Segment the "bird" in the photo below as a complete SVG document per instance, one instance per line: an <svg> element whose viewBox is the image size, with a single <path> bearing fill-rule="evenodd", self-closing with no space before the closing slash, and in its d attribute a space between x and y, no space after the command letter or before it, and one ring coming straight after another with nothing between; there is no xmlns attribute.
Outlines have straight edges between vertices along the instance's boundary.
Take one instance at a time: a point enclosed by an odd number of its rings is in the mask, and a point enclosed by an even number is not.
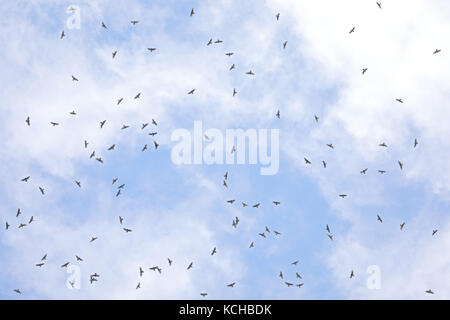
<svg viewBox="0 0 450 320"><path fill-rule="evenodd" d="M70 263L71 262L67 262L62 265L61 264L61 268L67 268Z"/></svg>
<svg viewBox="0 0 450 320"><path fill-rule="evenodd" d="M369 168L366 168L360 171L361 174L366 174L366 173L368 169Z"/></svg>
<svg viewBox="0 0 450 320"><path fill-rule="evenodd" d="M122 185L118 186L118 189L123 189L125 185L126 184L120 184Z"/></svg>
<svg viewBox="0 0 450 320"><path fill-rule="evenodd" d="M157 124L155 120L153 118L152 120L152 124L156 126L157 126Z"/></svg>
<svg viewBox="0 0 450 320"><path fill-rule="evenodd" d="M222 43L223 41L219 39L218 39L213 43L219 44L217 43Z"/></svg>
<svg viewBox="0 0 450 320"><path fill-rule="evenodd" d="M293 286L293 284L288 282L284 282L288 287Z"/></svg>
<svg viewBox="0 0 450 320"><path fill-rule="evenodd" d="M226 286L229 287L233 288L235 284L235 282L231 283Z"/></svg>
<svg viewBox="0 0 450 320"><path fill-rule="evenodd" d="M310 160L309 160L305 157L304 156L304 160L306 164L311 164Z"/></svg>
<svg viewBox="0 0 450 320"><path fill-rule="evenodd" d="M414 141L414 149L418 144L418 142L416 138Z"/></svg>
<svg viewBox="0 0 450 320"><path fill-rule="evenodd" d="M135 25L140 21L134 20L133 20L132 19L131 24Z"/></svg>
<svg viewBox="0 0 450 320"><path fill-rule="evenodd" d="M51 125L56 126L60 124L56 122L55 122L51 122L50 121Z"/></svg>
<svg viewBox="0 0 450 320"><path fill-rule="evenodd" d="M61 33L60 39L63 39L65 35L65 33L63 29Z"/></svg>
<svg viewBox="0 0 450 320"><path fill-rule="evenodd" d="M278 201L273 201L272 200L273 204L278 205L281 203Z"/></svg>
<svg viewBox="0 0 450 320"><path fill-rule="evenodd" d="M39 263L34 266L41 267L45 264L43 263Z"/></svg>
<svg viewBox="0 0 450 320"><path fill-rule="evenodd" d="M41 259L41 261L45 261L47 258L47 254L45 254Z"/></svg>
<svg viewBox="0 0 450 320"><path fill-rule="evenodd" d="M195 92L195 88L191 90L187 93L189 94L193 94Z"/></svg>
<svg viewBox="0 0 450 320"><path fill-rule="evenodd" d="M382 174L386 173L386 171L384 170L378 170L379 173Z"/></svg>
<svg viewBox="0 0 450 320"><path fill-rule="evenodd" d="M108 29L106 25L105 25L103 21L101 24L103 28Z"/></svg>
<svg viewBox="0 0 450 320"><path fill-rule="evenodd" d="M29 127L30 125L30 117L28 116L25 121L26 122Z"/></svg>
<svg viewBox="0 0 450 320"><path fill-rule="evenodd" d="M328 237L331 239L329 240L333 240L333 235L329 234L328 233Z"/></svg>
<svg viewBox="0 0 450 320"><path fill-rule="evenodd" d="M225 55L230 56L234 54L233 52L227 52L229 53L225 53Z"/></svg>
<svg viewBox="0 0 450 320"><path fill-rule="evenodd" d="M348 196L345 194L339 194L339 197L344 198Z"/></svg>
<svg viewBox="0 0 450 320"><path fill-rule="evenodd" d="M103 161L101 157L98 157L94 159L101 163L103 163Z"/></svg>
<svg viewBox="0 0 450 320"><path fill-rule="evenodd" d="M329 148L334 149L334 148L333 144L326 144Z"/></svg>
<svg viewBox="0 0 450 320"><path fill-rule="evenodd" d="M121 189L119 189L116 194L116 198L117 197L121 194Z"/></svg>
<svg viewBox="0 0 450 320"><path fill-rule="evenodd" d="M109 151L110 150L114 150L115 146L115 144L111 145L107 150Z"/></svg>
<svg viewBox="0 0 450 320"><path fill-rule="evenodd" d="M379 215L377 213L377 220L380 221L381 224L383 221Z"/></svg>
<svg viewBox="0 0 450 320"><path fill-rule="evenodd" d="M226 171L226 172L223 177L224 177L225 180L227 180L228 176L228 171Z"/></svg>
<svg viewBox="0 0 450 320"><path fill-rule="evenodd" d="M323 167L326 168L327 164L323 159L322 161Z"/></svg>
<svg viewBox="0 0 450 320"><path fill-rule="evenodd" d="M209 294L207 293L200 293L200 295L203 297L205 297Z"/></svg>
<svg viewBox="0 0 450 320"><path fill-rule="evenodd" d="M276 114L276 116L279 120L280 118L280 110L278 110Z"/></svg>
<svg viewBox="0 0 450 320"><path fill-rule="evenodd" d="M45 193L43 188L39 186L39 189L42 195L44 195L44 193Z"/></svg>
<svg viewBox="0 0 450 320"><path fill-rule="evenodd" d="M300 283L295 285L299 288L300 288L305 284L302 283Z"/></svg>
<svg viewBox="0 0 450 320"><path fill-rule="evenodd" d="M17 217L21 214L21 210L19 207L16 214L16 218Z"/></svg>
<svg viewBox="0 0 450 320"><path fill-rule="evenodd" d="M434 236L436 234L438 230L436 229L432 231L432 236Z"/></svg>
<svg viewBox="0 0 450 320"><path fill-rule="evenodd" d="M187 270L188 270L192 268L193 266L193 262L192 262L188 265Z"/></svg>
<svg viewBox="0 0 450 320"><path fill-rule="evenodd" d="M351 27L353 28L349 31L349 34L353 33L355 31L355 27Z"/></svg>
<svg viewBox="0 0 450 320"><path fill-rule="evenodd" d="M279 276L282 280L283 279L283 275L282 271L280 271Z"/></svg>
<svg viewBox="0 0 450 320"><path fill-rule="evenodd" d="M168 260L169 266L171 266L173 261L169 258L167 258Z"/></svg>
<svg viewBox="0 0 450 320"><path fill-rule="evenodd" d="M318 123L319 117L316 115L314 115L314 116L316 123Z"/></svg>
<svg viewBox="0 0 450 320"><path fill-rule="evenodd" d="M140 281L136 287L136 290L141 288L141 284Z"/></svg>
<svg viewBox="0 0 450 320"><path fill-rule="evenodd" d="M400 230L402 230L405 224L405 222L404 222L400 224Z"/></svg>
<svg viewBox="0 0 450 320"><path fill-rule="evenodd" d="M76 115L76 113L73 109L73 111L69 112L70 115Z"/></svg>
<svg viewBox="0 0 450 320"><path fill-rule="evenodd" d="M106 120L104 120L100 122L100 128L104 128L103 127L106 122Z"/></svg>
<svg viewBox="0 0 450 320"><path fill-rule="evenodd" d="M429 289L425 291L426 293L430 294L434 294L434 292L430 289Z"/></svg>
<svg viewBox="0 0 450 320"><path fill-rule="evenodd" d="M80 181L75 180L75 182L78 186L79 187L81 188L81 184Z"/></svg>
<svg viewBox="0 0 450 320"><path fill-rule="evenodd" d="M235 64L232 64L229 70L231 71L231 70L235 69Z"/></svg>
<svg viewBox="0 0 450 320"><path fill-rule="evenodd" d="M243 202L242 201L242 206L245 207L249 206L248 205L247 203Z"/></svg>
<svg viewBox="0 0 450 320"><path fill-rule="evenodd" d="M71 78L72 76L72 81L79 81L76 77L72 75Z"/></svg>
<svg viewBox="0 0 450 320"><path fill-rule="evenodd" d="M20 289L14 289L13 291L19 294L21 294L21 293Z"/></svg>
<svg viewBox="0 0 450 320"><path fill-rule="evenodd" d="M227 200L227 202L231 204L235 202L235 200L233 199L231 200Z"/></svg>
<svg viewBox="0 0 450 320"><path fill-rule="evenodd" d="M156 48L146 48L151 52L152 52L158 49Z"/></svg>
<svg viewBox="0 0 450 320"><path fill-rule="evenodd" d="M226 182L227 181L223 180L223 185L224 187L228 187Z"/></svg>
<svg viewBox="0 0 450 320"><path fill-rule="evenodd" d="M442 51L439 49L435 49L436 50L432 53L434 54L436 54Z"/></svg>
<svg viewBox="0 0 450 320"><path fill-rule="evenodd" d="M355 271L351 270L350 279L354 277L354 272Z"/></svg>
<svg viewBox="0 0 450 320"><path fill-rule="evenodd" d="M156 132L152 132L147 135L154 136L158 133Z"/></svg>
<svg viewBox="0 0 450 320"><path fill-rule="evenodd" d="M195 14L194 9L195 8L192 8L190 14L191 17Z"/></svg>
<svg viewBox="0 0 450 320"><path fill-rule="evenodd" d="M76 256L76 260L81 262L84 260L82 258L77 255Z"/></svg>
<svg viewBox="0 0 450 320"><path fill-rule="evenodd" d="M302 279L301 275L297 272L296 271L296 276L297 278Z"/></svg>
<svg viewBox="0 0 450 320"><path fill-rule="evenodd" d="M148 123L143 123L141 129L142 130L146 127L147 127L149 123L147 122Z"/></svg>
<svg viewBox="0 0 450 320"><path fill-rule="evenodd" d="M26 224L21 223L18 228L22 228L26 226Z"/></svg>
<svg viewBox="0 0 450 320"><path fill-rule="evenodd" d="M143 152L144 151L148 149L147 144L145 144L141 151Z"/></svg>
<svg viewBox="0 0 450 320"><path fill-rule="evenodd" d="M364 75L368 69L369 68L363 68L362 71L363 76Z"/></svg>
<svg viewBox="0 0 450 320"><path fill-rule="evenodd" d="M396 101L400 102L398 103L403 103L403 100L400 98L396 98Z"/></svg>
<svg viewBox="0 0 450 320"><path fill-rule="evenodd" d="M265 231L268 233L270 233L270 231L268 227L266 225L265 227Z"/></svg>
<svg viewBox="0 0 450 320"><path fill-rule="evenodd" d="M246 74L251 75L256 75L251 71L253 70L248 70L250 71L246 72Z"/></svg>
<svg viewBox="0 0 450 320"><path fill-rule="evenodd" d="M90 243L91 243L98 239L98 237L92 237L90 241Z"/></svg>
<svg viewBox="0 0 450 320"><path fill-rule="evenodd" d="M251 242L250 246L249 247L249 248L253 248L254 246L254 242Z"/></svg>
<svg viewBox="0 0 450 320"><path fill-rule="evenodd" d="M258 233L260 236L266 238L266 237L265 233Z"/></svg>
<svg viewBox="0 0 450 320"><path fill-rule="evenodd" d="M233 90L233 98L237 93L237 92L235 88Z"/></svg>
<svg viewBox="0 0 450 320"><path fill-rule="evenodd" d="M326 227L326 231L329 233L331 233L330 229L327 223Z"/></svg>
<svg viewBox="0 0 450 320"><path fill-rule="evenodd" d="M8 222L6 222L5 226L6 224L6 230L8 230L10 226Z"/></svg>
<svg viewBox="0 0 450 320"><path fill-rule="evenodd" d="M379 144L380 147L387 147L386 143L385 142L381 142L383 143Z"/></svg>
<svg viewBox="0 0 450 320"><path fill-rule="evenodd" d="M256 203L258 204L253 205L253 208L258 208L260 205L260 203Z"/></svg>
<svg viewBox="0 0 450 320"><path fill-rule="evenodd" d="M119 105L123 100L123 98L119 98L117 101L117 105Z"/></svg>
<svg viewBox="0 0 450 320"><path fill-rule="evenodd" d="M381 7L382 9L381 4L380 2L376 2L376 3L381 10Z"/></svg>
<svg viewBox="0 0 450 320"><path fill-rule="evenodd" d="M117 53L117 49L116 51L112 52L112 58L114 59Z"/></svg>
<svg viewBox="0 0 450 320"><path fill-rule="evenodd" d="M155 150L158 149L159 145L155 140L154 142Z"/></svg>
<svg viewBox="0 0 450 320"><path fill-rule="evenodd" d="M141 94L141 92L140 92L133 98L136 99L140 98Z"/></svg>
<svg viewBox="0 0 450 320"><path fill-rule="evenodd" d="M283 44L283 49L285 49L288 42L289 41L285 41Z"/></svg>
<svg viewBox="0 0 450 320"><path fill-rule="evenodd" d="M210 38L209 42L208 40L207 46L211 45L212 43L212 38Z"/></svg>
<svg viewBox="0 0 450 320"><path fill-rule="evenodd" d="M127 228L123 228L123 230L127 233L132 232L132 230Z"/></svg>
<svg viewBox="0 0 450 320"><path fill-rule="evenodd" d="M217 251L216 252L216 247L214 247L211 253L211 255L214 255Z"/></svg>
<svg viewBox="0 0 450 320"><path fill-rule="evenodd" d="M398 163L401 170L403 169L403 163L402 162L398 160Z"/></svg>
<svg viewBox="0 0 450 320"><path fill-rule="evenodd" d="M28 224L31 224L34 220L34 216L30 216L32 217L30 218Z"/></svg>
<svg viewBox="0 0 450 320"><path fill-rule="evenodd" d="M276 234L274 235L281 235L281 233L275 230L272 231Z"/></svg>
<svg viewBox="0 0 450 320"><path fill-rule="evenodd" d="M117 178L113 178L112 183L113 184L119 179Z"/></svg>
<svg viewBox="0 0 450 320"><path fill-rule="evenodd" d="M121 131L122 130L126 129L130 127L129 125L125 125L125 124L121 127Z"/></svg>
<svg viewBox="0 0 450 320"><path fill-rule="evenodd" d="M297 265L299 261L300 260L297 260L293 262L292 261L291 265Z"/></svg>
<svg viewBox="0 0 450 320"><path fill-rule="evenodd" d="M278 22L280 15L280 13L277 13L275 16Z"/></svg>

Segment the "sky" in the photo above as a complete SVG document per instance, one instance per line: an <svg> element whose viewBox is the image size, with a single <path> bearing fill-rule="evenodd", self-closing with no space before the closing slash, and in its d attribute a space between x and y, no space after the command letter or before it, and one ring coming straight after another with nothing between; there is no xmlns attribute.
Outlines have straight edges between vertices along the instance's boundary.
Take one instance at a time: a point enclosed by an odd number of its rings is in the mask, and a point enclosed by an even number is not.
<svg viewBox="0 0 450 320"><path fill-rule="evenodd" d="M450 241L450 168L449 85L450 3L444 0L382 1L355 0L331 1L266 0L156 1L121 0L107 1L8 0L0 2L0 90L0 299L449 299ZM181 128L193 132L194 122L200 120L204 129L229 130L279 130L279 169L274 175L262 175L258 164L179 164L172 162L173 133ZM97 281L89 283L93 273L99 274ZM43 267L36 266L47 253ZM148 269L159 265L161 273ZM239 224L231 226L237 216ZM125 185L116 196L120 184Z"/></svg>

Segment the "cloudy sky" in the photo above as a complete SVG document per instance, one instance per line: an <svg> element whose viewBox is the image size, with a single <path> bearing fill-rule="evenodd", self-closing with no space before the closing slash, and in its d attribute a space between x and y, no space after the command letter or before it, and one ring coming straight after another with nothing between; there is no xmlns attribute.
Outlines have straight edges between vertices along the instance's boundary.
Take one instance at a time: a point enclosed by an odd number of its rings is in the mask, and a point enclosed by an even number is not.
<svg viewBox="0 0 450 320"><path fill-rule="evenodd" d="M449 260L450 142L449 138L450 58L450 2L442 0L381 0L381 8L372 0L317 1L277 0L146 1L130 0L104 1L9 0L0 2L1 89L0 100L0 299L198 299L203 291L212 299L450 299ZM179 165L172 162L172 133L181 127L190 131L198 119L205 129L279 129L279 171L274 175L260 175L260 164ZM94 272L101 276L91 284L89 278ZM227 187L222 185L224 172L228 172ZM236 229L231 225L236 216L240 218ZM154 266L162 267L162 273L148 269ZM126 184L116 198L118 185ZM45 265L37 267L46 253ZM328 238L327 223L334 240ZM284 283L304 284L301 288Z"/></svg>

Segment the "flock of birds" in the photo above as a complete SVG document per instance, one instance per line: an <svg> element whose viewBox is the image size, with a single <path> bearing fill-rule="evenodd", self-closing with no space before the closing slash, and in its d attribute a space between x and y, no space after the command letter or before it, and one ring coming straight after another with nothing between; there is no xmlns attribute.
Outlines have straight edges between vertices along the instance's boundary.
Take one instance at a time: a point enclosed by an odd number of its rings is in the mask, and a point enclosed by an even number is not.
<svg viewBox="0 0 450 320"><path fill-rule="evenodd" d="M257 234L263 239L272 234L275 236L281 236L280 232L265 226L265 230ZM287 287L295 286L300 288L305 284L299 281L296 283L286 280L283 271L279 271L279 276ZM32 215L26 224L24 220L17 225L19 229L23 228L29 225L35 220ZM129 233L134 230L123 226L124 218L119 215L119 223L125 233ZM35 266L41 268L45 266L47 259L47 254L45 254ZM92 150L89 157L94 159L101 163L104 162L102 158L96 154L95 150ZM94 273L89 276L89 280L91 284L97 281L100 277L98 273ZM162 273L163 267L156 265L147 269L155 272ZM224 174L222 183L223 187L228 188L228 171ZM120 195L126 184L123 183L117 186L116 198ZM328 224L326 224L325 229L330 240L333 241L333 235ZM205 44L208 46L224 42L219 39L215 40L211 39ZM240 221L237 215L232 221L232 227L237 228ZM141 278L145 272L144 268L139 267L138 273ZM61 265L61 268L66 268L72 263L69 260ZM193 261L187 265L186 270L190 270L195 266ZM40 192L44 197L45 191L43 186L37 186ZM169 268L175 262L171 259L167 258L167 264ZM232 288L236 285L236 281L226 284L226 287ZM141 129L143 130L149 126L150 122L142 123ZM30 180L31 176L26 176L20 180L27 183ZM79 255L74 255L77 262L85 261ZM275 114L276 119L281 119L281 113L278 109ZM215 246L211 251L210 255L213 256L218 253ZM31 126L31 120L29 116L25 119L27 126ZM100 130L106 124L106 120L102 120L99 124ZM308 158L304 157L305 165L311 165L312 163ZM399 170L403 170L404 164L398 159ZM302 276L297 272L295 272L295 279L302 280ZM16 214L17 219L23 214L19 207ZM378 147L388 148L387 143L381 142ZM377 213L376 218L378 222L383 223L381 216ZM251 76L255 75L254 71L250 70L244 73ZM71 80L75 82L80 80L75 76L71 74ZM156 128L158 125L154 118L150 124ZM60 40L67 36L63 29L60 36ZM412 145L415 149L419 143L415 138ZM152 140L156 151L159 146L156 140ZM130 125L124 124L121 128L121 130L129 129ZM369 168L365 168L360 171L360 174L366 174ZM81 189L82 185L80 181L75 180L75 184ZM107 25L101 21L101 27L108 31ZM147 134L153 137L159 132L152 131ZM112 151L116 148L114 143L106 151ZM256 209L260 207L261 203L256 203L251 206ZM130 21L133 26L139 23L138 19ZM89 142L84 139L84 149L88 148ZM195 11L193 7L190 12L190 17L195 16ZM124 98L122 97L117 99L117 105L120 105ZM272 201L273 205L277 206L281 205L280 201ZM94 236L89 240L90 244L99 238ZM350 35L355 32L356 28L354 25L349 32ZM61 124L53 121L49 123L54 127ZM200 295L205 298L209 293L201 291ZM148 50L150 53L158 49L150 46ZM366 74L369 68L362 68L362 75ZM314 113L314 118L315 122L319 123L319 117ZM340 193L338 196L344 199L349 195ZM351 270L349 278L355 277L355 271ZM134 99L139 99L141 95L141 91L134 96ZM237 199L231 199L226 202L232 205ZM288 41L282 42L282 49L286 48ZM241 201L242 207L249 207L248 203ZM377 169L379 174L385 174L386 170ZM404 230L405 222L400 223L400 230ZM141 150L143 152L149 148L146 143ZM276 21L280 20L280 12L275 15ZM112 60L117 56L117 50L112 53ZM186 94L193 95L196 89L194 88ZM11 224L6 221L6 230L10 229ZM23 292L19 289L12 290L20 295ZM429 289L424 292L430 294L434 294L433 290ZM394 99L399 103L404 103L402 98ZM381 2L375 2L380 10L382 7ZM323 168L327 168L327 163L322 159ZM118 181L118 177L111 180L113 185ZM437 54L442 51L437 48L432 54ZM236 88L233 88L232 97L237 94ZM249 248L254 248L254 240L249 244ZM290 264L296 267L299 261L297 260ZM235 64L232 64L229 69L230 71L236 68ZM136 290L141 288L140 280L136 286ZM76 116L77 112L71 110L70 115ZM327 147L334 149L334 145L330 142ZM226 52L226 56L232 56L234 52ZM439 231L436 229L432 231L432 237ZM69 282L73 288L76 282ZM233 146L231 153L235 152L236 148ZM73 11L77 9L72 7L69 9ZM209 137L205 135L205 139L209 140Z"/></svg>

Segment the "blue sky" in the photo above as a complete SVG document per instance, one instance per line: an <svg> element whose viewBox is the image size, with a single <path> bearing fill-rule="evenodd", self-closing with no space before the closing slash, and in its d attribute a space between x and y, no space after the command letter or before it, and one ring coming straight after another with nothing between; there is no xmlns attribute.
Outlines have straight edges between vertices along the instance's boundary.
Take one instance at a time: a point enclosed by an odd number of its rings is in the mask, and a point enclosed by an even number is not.
<svg viewBox="0 0 450 320"><path fill-rule="evenodd" d="M423 299L431 297L424 290L432 289L437 299L449 299L449 287L441 275L448 271L450 184L448 157L448 77L450 66L447 57L450 6L444 1L383 1L381 10L374 1L226 1L39 1L5 1L0 4L1 83L0 196L0 299L198 299L203 291L212 299ZM176 165L171 161L172 133L180 127L191 131L196 120L202 120L204 129L280 129L279 171L274 175L260 175L260 165ZM77 6L81 28L70 29L66 24L69 5ZM380 288L369 289L367 267L378 266ZM75 276L59 266L66 262L78 268ZM80 289L68 289L67 279L74 276ZM88 158L93 150L104 160L103 164ZM157 131L158 150L153 149L152 131ZM32 216L36 220L22 229L16 228ZM35 267L45 253L49 257L42 268ZM159 123L141 130L141 125L154 119ZM162 275L147 269L156 265L163 267ZM99 273L99 281L89 284L89 275ZM267 227L273 231L264 239L258 235ZM285 286L284 281L304 284L301 288ZM228 172L228 188L222 187L223 173ZM126 184L119 197L115 197L118 184ZM236 215L241 219L237 228L231 226ZM330 225L333 241L328 238L325 226ZM206 46L210 38L224 42ZM98 127L101 120L108 120L102 130ZM376 219L377 213L384 219L382 225ZM42 197L37 186L46 188ZM185 270L192 260L195 268ZM28 183L19 181L30 174ZM15 217L19 206L23 215ZM139 266L146 270L140 278ZM24 122L30 115L31 127ZM304 156L313 162L306 166ZM405 163L402 171L396 161ZM234 289L225 286L236 281ZM366 176L359 172L369 167ZM218 254L209 255L215 246ZM106 149L116 143L115 151ZM259 209L250 207L260 201ZM125 217L121 227L118 216ZM100 27L103 20L109 30ZM140 91L141 99L132 99ZM420 145L412 147L416 137ZM122 227L134 230L126 234ZM53 128L50 121L61 123ZM75 254L84 259L77 263ZM134 27L130 20L140 20ZM70 81L74 74L80 81ZM353 269L356 277L348 279ZM244 74L251 69L255 76ZM394 101L401 96L405 103Z"/></svg>

